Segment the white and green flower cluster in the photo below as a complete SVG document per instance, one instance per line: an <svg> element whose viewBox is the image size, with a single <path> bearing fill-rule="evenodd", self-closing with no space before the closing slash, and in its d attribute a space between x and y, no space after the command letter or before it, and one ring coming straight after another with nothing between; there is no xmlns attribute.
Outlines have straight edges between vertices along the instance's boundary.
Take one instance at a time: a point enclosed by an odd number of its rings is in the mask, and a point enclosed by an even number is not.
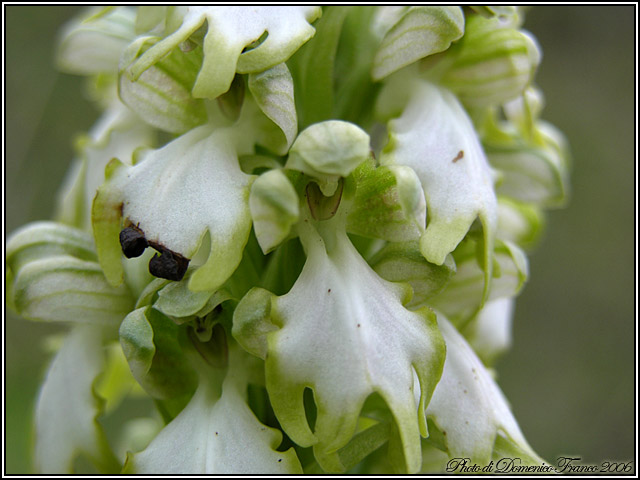
<svg viewBox="0 0 640 480"><path fill-rule="evenodd" d="M61 37L58 60L63 71L87 76L92 97L104 114L77 147L77 157L62 192L56 221L27 224L7 241L9 305L26 319L65 323L71 327L48 371L37 403L35 457L40 473L67 473L81 454L103 473L222 473L417 472L439 471L450 457L467 457L480 465L508 455L532 464L542 461L528 445L488 367L509 344L513 301L527 278L527 250L534 245L543 225L543 209L563 204L567 190L567 153L562 134L539 118L543 98L532 82L541 54L532 35L521 29L523 11L510 7L390 6L146 6L100 8L69 24ZM100 422L142 396L151 397L157 409L105 433Z"/></svg>

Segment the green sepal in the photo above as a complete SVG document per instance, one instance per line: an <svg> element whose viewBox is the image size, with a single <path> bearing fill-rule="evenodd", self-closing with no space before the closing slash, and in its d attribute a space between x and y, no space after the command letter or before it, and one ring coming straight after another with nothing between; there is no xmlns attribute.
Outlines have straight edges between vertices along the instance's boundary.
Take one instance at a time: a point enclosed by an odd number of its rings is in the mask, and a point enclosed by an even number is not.
<svg viewBox="0 0 640 480"><path fill-rule="evenodd" d="M248 292L239 303L234 311L232 335L246 351L265 360L268 351L267 338L267 334L280 328L271 322L271 313L273 294L262 288L255 287Z"/></svg>
<svg viewBox="0 0 640 480"><path fill-rule="evenodd" d="M149 307L142 307L131 312L123 321L120 327L120 342L134 377L147 393L153 397L161 400L178 399L185 405L197 387L197 374L191 365L185 353L183 345L187 342L185 327L181 327L159 311Z"/></svg>
<svg viewBox="0 0 640 480"><path fill-rule="evenodd" d="M356 187L355 196L350 206L347 221L347 230L351 233L373 238L378 238L394 242L419 239L425 228L426 206L423 190L419 179L411 168L397 165L375 167L372 159L361 164L352 174Z"/></svg>
<svg viewBox="0 0 640 480"><path fill-rule="evenodd" d="M300 171L317 180L319 186L323 194L329 197L333 195L336 191L340 177L346 177L370 156L369 135L356 125L351 123L338 120L330 120L312 125L301 132L289 151L289 155L285 168Z"/></svg>
<svg viewBox="0 0 640 480"><path fill-rule="evenodd" d="M188 288L188 278L178 282L172 282L158 290L158 299L153 303L153 307L168 316L174 318L177 322L181 318L192 317L190 316L203 317L207 315L223 302L233 298L228 291L223 289L213 292L200 291L196 292L192 291Z"/></svg>
<svg viewBox="0 0 640 480"><path fill-rule="evenodd" d="M438 265L428 262L421 253L418 241L410 242L389 243L374 255L369 262L373 269L383 278L388 281L408 283L413 288L413 295L411 301L406 305L410 307L422 306L431 298L443 290L456 272L456 265L452 255L448 255L442 265Z"/></svg>
<svg viewBox="0 0 640 480"><path fill-rule="evenodd" d="M385 35L374 59L372 73L373 79L377 81L410 64L425 57L441 52L449 48L451 43L461 38L464 32L465 19L461 8L456 6L415 6L409 8Z"/></svg>
<svg viewBox="0 0 640 480"><path fill-rule="evenodd" d="M465 106L475 108L501 104L517 97L531 84L541 56L540 50L534 38L525 31L515 29L503 23L497 17L485 18L479 15L467 16L464 36L446 52L447 70L438 78L438 82L453 91Z"/></svg>

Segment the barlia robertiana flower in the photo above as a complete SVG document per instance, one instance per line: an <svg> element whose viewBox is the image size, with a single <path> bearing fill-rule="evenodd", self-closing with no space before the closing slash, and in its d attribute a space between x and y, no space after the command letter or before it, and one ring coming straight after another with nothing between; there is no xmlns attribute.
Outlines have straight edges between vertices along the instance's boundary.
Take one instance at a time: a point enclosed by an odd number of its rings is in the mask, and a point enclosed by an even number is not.
<svg viewBox="0 0 640 480"><path fill-rule="evenodd" d="M440 471L449 458L467 458L480 465L509 454L533 465L542 463L523 436L489 368L509 343L513 301L527 279L527 251L535 244L544 223L544 209L562 205L567 195L568 154L562 134L540 118L543 99L533 80L541 55L533 35L522 29L523 11L517 7L397 6L125 6L94 9L67 25L61 36L57 56L60 70L86 76L102 116L83 138L59 198L56 219L29 224L12 234L7 243L8 304L24 318L70 326L41 387L35 414L35 463L41 473L68 473L81 455L103 473L192 474L224 473L419 472ZM144 396L151 399L147 413L113 419L118 435L105 435L101 420Z"/></svg>

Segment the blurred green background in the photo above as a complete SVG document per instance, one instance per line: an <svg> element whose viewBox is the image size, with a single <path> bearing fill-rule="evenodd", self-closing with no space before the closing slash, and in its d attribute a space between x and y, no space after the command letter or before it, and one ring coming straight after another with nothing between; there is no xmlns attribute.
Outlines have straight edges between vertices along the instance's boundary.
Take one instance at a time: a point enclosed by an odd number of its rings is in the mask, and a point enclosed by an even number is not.
<svg viewBox="0 0 640 480"><path fill-rule="evenodd" d="M498 362L499 381L527 438L540 455L552 463L560 453L581 457L586 464L609 459L630 460L635 453L635 363L634 256L635 104L635 5L623 6L537 6L527 13L525 27L537 37L544 55L536 80L547 99L543 117L561 129L568 137L573 152L572 195L567 209L549 212L546 235L540 247L530 256L530 280L516 304L513 349ZM53 62L56 36L61 25L79 9L71 6L5 6L6 70L6 232L30 221L50 218L56 193L73 156L72 139L91 126L98 114L84 99L82 78L56 73ZM31 472L31 424L34 401L49 356L42 347L45 335L58 330L55 326L21 321L7 311L5 348L6 474Z"/></svg>

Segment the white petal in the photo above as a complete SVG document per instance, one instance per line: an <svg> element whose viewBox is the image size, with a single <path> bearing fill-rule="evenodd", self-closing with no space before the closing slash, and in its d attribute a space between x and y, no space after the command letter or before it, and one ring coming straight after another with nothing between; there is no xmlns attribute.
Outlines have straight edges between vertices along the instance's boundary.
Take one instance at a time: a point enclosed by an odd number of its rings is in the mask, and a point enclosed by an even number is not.
<svg viewBox="0 0 640 480"><path fill-rule="evenodd" d="M53 474L72 473L73 461L80 452L99 462L116 462L109 450L105 449L106 443L103 432L96 420L101 408L100 402L92 392L94 382L102 370L104 361L101 342L102 338L101 330L95 326L82 325L74 327L51 364L37 402L35 421L36 427L35 462L38 473Z"/></svg>
<svg viewBox="0 0 640 480"><path fill-rule="evenodd" d="M491 457L497 432L502 432L533 457L537 457L524 438L503 394L487 370L468 344L447 319L439 314L438 322L447 347L447 355L442 377L435 390L427 410L427 416L431 418L443 433L451 457L467 457L480 464L487 465Z"/></svg>

